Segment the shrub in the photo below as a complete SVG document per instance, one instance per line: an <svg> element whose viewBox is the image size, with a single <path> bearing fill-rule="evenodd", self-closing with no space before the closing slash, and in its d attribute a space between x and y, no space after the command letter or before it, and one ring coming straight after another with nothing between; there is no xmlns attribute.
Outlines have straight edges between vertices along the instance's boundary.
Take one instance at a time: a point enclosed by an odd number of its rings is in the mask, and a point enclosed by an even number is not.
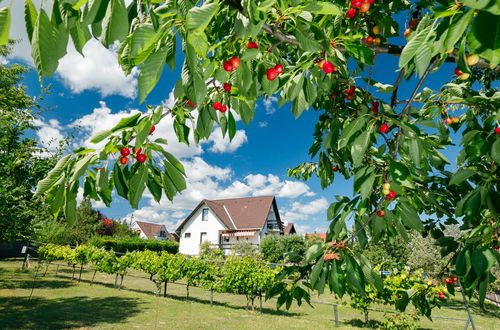
<svg viewBox="0 0 500 330"><path fill-rule="evenodd" d="M306 249L306 245L302 237L298 235L289 235L283 237L271 236L267 236L262 239L260 246L260 251L264 260L275 263L286 262L290 262L295 263L299 262L303 259Z"/></svg>
<svg viewBox="0 0 500 330"><path fill-rule="evenodd" d="M258 255L258 251L257 247L249 242L244 241L240 241L233 245L232 250L232 254L233 254L237 256L256 256Z"/></svg>
<svg viewBox="0 0 500 330"><path fill-rule="evenodd" d="M108 250L112 249L116 252L120 252L124 253L130 251L139 251L148 250L155 251L159 252L164 251L174 254L178 252L178 243L173 241L165 240L147 240L134 237L117 238L106 236L98 237L100 236L95 236L87 243L100 248L104 248Z"/></svg>

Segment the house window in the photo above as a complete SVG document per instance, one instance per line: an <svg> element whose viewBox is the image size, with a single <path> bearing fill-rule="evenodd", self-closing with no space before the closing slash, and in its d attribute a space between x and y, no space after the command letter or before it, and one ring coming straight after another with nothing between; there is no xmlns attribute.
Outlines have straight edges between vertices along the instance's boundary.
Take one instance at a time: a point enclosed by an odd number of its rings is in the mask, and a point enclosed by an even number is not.
<svg viewBox="0 0 500 330"><path fill-rule="evenodd" d="M159 236L160 237L166 237L167 235L166 236L166 231L162 231L164 230L160 231Z"/></svg>
<svg viewBox="0 0 500 330"><path fill-rule="evenodd" d="M208 221L208 213L209 209L208 208L204 208L203 210L202 208L202 221Z"/></svg>
<svg viewBox="0 0 500 330"><path fill-rule="evenodd" d="M185 237L184 235L185 238L190 238L191 237L191 233L185 233Z"/></svg>
<svg viewBox="0 0 500 330"><path fill-rule="evenodd" d="M229 243L230 239L228 236L224 236L223 238L223 242L225 243Z"/></svg>
<svg viewBox="0 0 500 330"><path fill-rule="evenodd" d="M205 232L201 232L200 235L200 244L205 241L207 240L207 233Z"/></svg>

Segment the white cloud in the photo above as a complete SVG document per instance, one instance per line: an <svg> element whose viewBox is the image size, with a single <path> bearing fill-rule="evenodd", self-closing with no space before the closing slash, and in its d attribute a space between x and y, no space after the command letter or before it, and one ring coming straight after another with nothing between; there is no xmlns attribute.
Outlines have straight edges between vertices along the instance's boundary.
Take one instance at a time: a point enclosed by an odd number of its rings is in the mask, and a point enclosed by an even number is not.
<svg viewBox="0 0 500 330"><path fill-rule="evenodd" d="M46 148L50 151L56 151L60 144L60 142L64 140L64 137L62 133L62 128L58 120L52 119L47 122L39 119L34 119L33 124L37 127L36 134L41 145Z"/></svg>
<svg viewBox="0 0 500 330"><path fill-rule="evenodd" d="M312 220L324 217L326 210L328 206L328 201L323 197L304 204L299 202L293 202L291 208L287 210L283 210L282 215L282 219L288 221L293 222L299 220ZM314 214L314 219L312 218Z"/></svg>
<svg viewBox="0 0 500 330"><path fill-rule="evenodd" d="M267 127L268 126L268 122L258 122L258 126L261 128Z"/></svg>
<svg viewBox="0 0 500 330"><path fill-rule="evenodd" d="M304 235L306 233L310 233L311 231L311 227L307 225L302 225L294 224L294 226L296 230L299 235Z"/></svg>
<svg viewBox="0 0 500 330"><path fill-rule="evenodd" d="M275 113L277 109L276 110L275 104L277 107L277 104L278 98L274 96L269 96L271 97L265 98L264 97L263 102L266 114L270 115L271 114Z"/></svg>
<svg viewBox="0 0 500 330"><path fill-rule="evenodd" d="M208 143L213 143L209 150L216 153L230 153L235 151L245 143L248 141L245 130L237 130L231 142L227 133L225 137L222 136L222 131L220 127L217 127L212 133L208 139Z"/></svg>

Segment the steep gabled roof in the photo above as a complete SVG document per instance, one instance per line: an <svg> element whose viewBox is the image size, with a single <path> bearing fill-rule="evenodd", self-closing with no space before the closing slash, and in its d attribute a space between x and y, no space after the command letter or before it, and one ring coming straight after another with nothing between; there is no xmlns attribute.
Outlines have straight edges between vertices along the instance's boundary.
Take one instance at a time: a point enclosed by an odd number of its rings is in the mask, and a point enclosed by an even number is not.
<svg viewBox="0 0 500 330"><path fill-rule="evenodd" d="M228 229L258 229L263 228L266 222L270 208L273 206L275 211L279 226L282 230L282 225L278 210L274 196L263 196L259 197L249 197L218 200L202 200L197 206L179 226L176 231L180 231L185 224L197 211L205 203L223 224Z"/></svg>
<svg viewBox="0 0 500 330"><path fill-rule="evenodd" d="M287 235L295 234L297 233L295 228L293 224L292 223L288 223L285 227L284 230L284 234Z"/></svg>
<svg viewBox="0 0 500 330"><path fill-rule="evenodd" d="M160 224L156 224L139 221L134 222L136 223L144 234L149 238L154 238L156 233L157 234L162 230L166 230L164 231L168 232L165 226Z"/></svg>

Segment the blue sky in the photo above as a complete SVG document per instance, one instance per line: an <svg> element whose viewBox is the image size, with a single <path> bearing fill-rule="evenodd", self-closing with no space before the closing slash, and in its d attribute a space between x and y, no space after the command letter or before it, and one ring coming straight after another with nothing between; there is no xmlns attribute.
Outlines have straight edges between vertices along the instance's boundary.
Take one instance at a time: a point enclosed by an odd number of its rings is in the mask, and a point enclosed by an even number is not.
<svg viewBox="0 0 500 330"><path fill-rule="evenodd" d="M176 143L170 122L159 124L154 134L158 137L165 137L171 142L170 151L182 160L188 172L188 189L171 203L163 200L159 206L148 195L141 201L139 210L133 211L125 201L116 195L112 207L100 209L108 217L130 220L133 213L135 220L163 223L171 230L204 198L211 199L264 195L276 195L282 219L294 223L301 233L327 230L326 210L334 195L351 195L351 183L337 176L333 185L327 189L322 190L316 177L305 183L286 177L287 169L310 160L307 152L313 140L312 135L316 120L320 113L310 110L295 120L288 104L278 110L276 99L258 101L254 120L247 128L240 120L237 125L238 132L232 143L222 139L220 132L215 129L210 139L199 146L187 146ZM139 105L136 98L137 70L126 78L117 65L115 55L102 47L97 41L92 41L84 48L85 58L81 57L72 47L68 47L68 55L62 60L56 74L43 82L52 85L50 95L46 95L41 103L44 107L57 107L44 113L37 136L42 144L53 149L57 141L68 135L75 136L71 141L73 147L88 144L88 138L94 132L111 127L122 117L138 111L145 111L145 105ZM173 101L172 88L179 75L180 64L173 73L165 69L160 81L145 103L153 105L167 105ZM391 85L396 80L397 57L379 54L372 79ZM454 64L446 64L438 73L430 76L425 85L430 88L436 90L453 75ZM15 1L13 9L13 30L10 37L24 38L20 8L22 1ZM12 57L8 61L16 61L31 65L32 61L29 54L29 46L24 40L16 47ZM23 80L31 96L40 95L40 86L36 72L32 69ZM416 81L412 80L401 85L400 97L408 97ZM454 160L456 152L452 150L444 153L450 160ZM394 38L391 42L404 45L404 38ZM95 207L102 208L98 202ZM361 86L366 87L359 79Z"/></svg>

